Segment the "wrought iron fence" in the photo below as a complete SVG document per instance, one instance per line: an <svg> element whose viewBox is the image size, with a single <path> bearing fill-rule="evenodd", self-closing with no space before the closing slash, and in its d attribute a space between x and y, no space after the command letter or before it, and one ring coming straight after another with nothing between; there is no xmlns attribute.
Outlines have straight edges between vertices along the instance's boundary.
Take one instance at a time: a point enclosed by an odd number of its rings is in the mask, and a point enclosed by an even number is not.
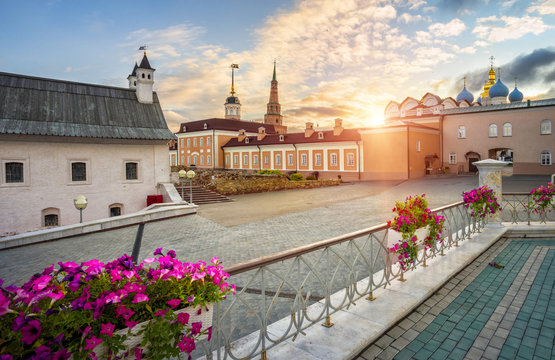
<svg viewBox="0 0 555 360"><path fill-rule="evenodd" d="M377 226L249 261L226 268L238 288L237 294L215 306L212 340L201 342L193 356L197 358L203 356L211 360L216 353L216 359L250 359L258 356L265 360L267 351L287 339L295 339L310 326L321 323L325 326L332 326L333 313L350 307L360 300L373 300L373 290L384 288L394 279L403 277L403 273L390 257L387 242L389 229L386 223ZM427 251L421 251L414 266L425 265L427 259L444 254L447 249L454 247L484 226L484 222L477 222L469 215L462 201L433 210L446 218L443 240ZM273 325L269 330L269 325L283 318L289 318ZM247 349L245 344L253 344Z"/></svg>
<svg viewBox="0 0 555 360"><path fill-rule="evenodd" d="M548 221L555 221L555 211L540 213L533 210L529 205L532 199L530 193L520 193L515 192L511 193L503 193L503 196L501 204L503 211L501 212L503 221L514 223L526 222L529 226L532 221L538 221L541 223L545 223Z"/></svg>

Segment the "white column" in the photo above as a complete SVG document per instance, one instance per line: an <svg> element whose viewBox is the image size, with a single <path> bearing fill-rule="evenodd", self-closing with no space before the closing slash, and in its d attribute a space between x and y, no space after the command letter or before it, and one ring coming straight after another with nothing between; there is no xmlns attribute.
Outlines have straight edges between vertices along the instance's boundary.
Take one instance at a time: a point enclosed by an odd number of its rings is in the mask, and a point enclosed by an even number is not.
<svg viewBox="0 0 555 360"><path fill-rule="evenodd" d="M499 204L501 204L502 198L502 170L507 164L506 162L490 159L480 161L472 163L477 166L479 173L479 185L480 187L485 185L492 189L496 197ZM501 214L499 211L495 214L489 216L489 220L492 225L501 226Z"/></svg>

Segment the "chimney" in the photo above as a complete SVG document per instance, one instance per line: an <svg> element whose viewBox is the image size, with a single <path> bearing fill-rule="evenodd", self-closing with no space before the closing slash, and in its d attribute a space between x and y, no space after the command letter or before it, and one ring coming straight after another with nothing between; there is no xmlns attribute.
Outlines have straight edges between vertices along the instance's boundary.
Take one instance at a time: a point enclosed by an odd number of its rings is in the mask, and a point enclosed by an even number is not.
<svg viewBox="0 0 555 360"><path fill-rule="evenodd" d="M336 118L335 121L335 125L333 129L333 132L334 136L337 136L341 134L344 129L342 125L342 119L338 118Z"/></svg>
<svg viewBox="0 0 555 360"><path fill-rule="evenodd" d="M238 142L243 142L243 141L246 137L245 131L246 130L242 129L240 131L239 129L238 138Z"/></svg>
<svg viewBox="0 0 555 360"><path fill-rule="evenodd" d="M257 140L259 141L263 140L266 136L265 128L263 127L259 127L258 130Z"/></svg>
<svg viewBox="0 0 555 360"><path fill-rule="evenodd" d="M314 132L314 127L313 129L314 124L312 122L308 122L306 123L305 134L305 138L307 138L311 137Z"/></svg>

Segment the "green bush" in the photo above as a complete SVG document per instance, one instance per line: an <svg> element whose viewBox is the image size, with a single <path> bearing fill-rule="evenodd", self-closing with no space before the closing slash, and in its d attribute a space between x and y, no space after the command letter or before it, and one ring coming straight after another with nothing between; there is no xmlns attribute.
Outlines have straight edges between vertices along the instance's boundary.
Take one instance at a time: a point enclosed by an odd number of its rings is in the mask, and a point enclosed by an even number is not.
<svg viewBox="0 0 555 360"><path fill-rule="evenodd" d="M294 173L290 175L290 180L293 181L300 181L304 180L304 178L302 174L300 173Z"/></svg>
<svg viewBox="0 0 555 360"><path fill-rule="evenodd" d="M315 176L311 175L307 177L306 180L317 180Z"/></svg>
<svg viewBox="0 0 555 360"><path fill-rule="evenodd" d="M268 175L278 175L283 176L283 172L282 174L279 170L270 170L264 169L266 170L261 170L257 172L257 174Z"/></svg>

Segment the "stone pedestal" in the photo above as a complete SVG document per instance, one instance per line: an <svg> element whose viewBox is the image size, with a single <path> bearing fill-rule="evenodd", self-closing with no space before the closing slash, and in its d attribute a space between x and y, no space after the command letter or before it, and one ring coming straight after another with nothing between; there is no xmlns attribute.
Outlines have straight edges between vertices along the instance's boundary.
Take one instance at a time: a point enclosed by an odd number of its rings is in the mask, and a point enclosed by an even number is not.
<svg viewBox="0 0 555 360"><path fill-rule="evenodd" d="M499 204L501 204L502 198L502 170L508 164L505 162L491 159L487 159L472 163L477 166L479 173L479 185L480 187L485 185L492 189L496 197ZM489 222L493 225L501 226L501 213L497 212L496 214L489 216Z"/></svg>

